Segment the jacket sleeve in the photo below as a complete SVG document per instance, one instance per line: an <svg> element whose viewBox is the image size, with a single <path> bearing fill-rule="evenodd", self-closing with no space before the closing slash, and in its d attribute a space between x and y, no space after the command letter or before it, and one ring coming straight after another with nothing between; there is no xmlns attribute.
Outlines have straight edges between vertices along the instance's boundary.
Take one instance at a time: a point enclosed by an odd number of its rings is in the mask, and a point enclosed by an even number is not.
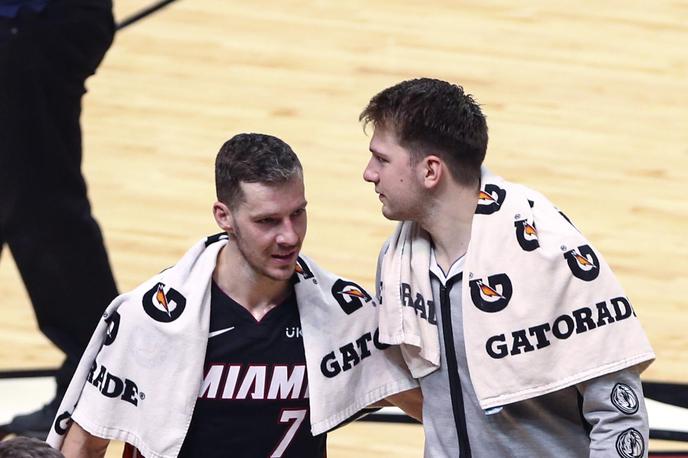
<svg viewBox="0 0 688 458"><path fill-rule="evenodd" d="M632 367L589 380L576 386L582 398L581 408L583 417L589 428L591 458L618 456L625 458L640 458L648 456L649 424L639 373L636 367Z"/></svg>

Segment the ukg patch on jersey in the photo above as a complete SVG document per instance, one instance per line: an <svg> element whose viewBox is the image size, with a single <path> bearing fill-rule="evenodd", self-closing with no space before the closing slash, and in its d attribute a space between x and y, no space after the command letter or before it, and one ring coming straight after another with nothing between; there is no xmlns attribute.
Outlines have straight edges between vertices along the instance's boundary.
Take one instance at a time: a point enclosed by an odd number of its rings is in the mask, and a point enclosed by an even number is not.
<svg viewBox="0 0 688 458"><path fill-rule="evenodd" d="M481 279L476 279L469 281L471 299L476 307L484 312L493 313L503 310L508 304L512 295L512 283L508 276L504 273L491 275L487 279L487 284Z"/></svg>
<svg viewBox="0 0 688 458"><path fill-rule="evenodd" d="M583 245L575 249L566 251L563 256L567 261L569 267L574 276L585 281L591 281L597 278L599 274L599 259L589 245Z"/></svg>
<svg viewBox="0 0 688 458"><path fill-rule="evenodd" d="M181 293L170 287L166 292L164 283L159 283L145 293L142 301L145 312L153 319L160 322L171 322L177 319L183 313L186 303L186 299Z"/></svg>
<svg viewBox="0 0 688 458"><path fill-rule="evenodd" d="M644 440L641 434L635 428L629 428L617 436L616 448L619 455L623 458L641 458L644 454Z"/></svg>
<svg viewBox="0 0 688 458"><path fill-rule="evenodd" d="M614 387L611 393L611 402L618 410L625 414L631 415L637 412L639 408L639 402L638 398L632 389L628 385L621 383L617 383Z"/></svg>

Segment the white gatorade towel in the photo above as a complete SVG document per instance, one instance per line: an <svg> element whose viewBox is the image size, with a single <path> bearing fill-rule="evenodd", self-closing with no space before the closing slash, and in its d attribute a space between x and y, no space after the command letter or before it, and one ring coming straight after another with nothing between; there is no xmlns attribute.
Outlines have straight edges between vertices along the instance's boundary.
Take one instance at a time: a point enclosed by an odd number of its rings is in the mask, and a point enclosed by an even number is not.
<svg viewBox="0 0 688 458"><path fill-rule="evenodd" d="M542 195L523 186L507 182L483 169L480 193L464 267L462 304L464 333L470 375L482 409L488 409L549 393L589 379L636 365L643 369L656 357L631 304L604 258L554 205ZM410 285L413 296L432 297L428 280L430 242L427 235L414 223L402 222L391 239L383 260L381 277L383 281L380 329L382 340L402 344L405 358L416 358L409 365L410 369L423 368L417 375L427 372L439 362L437 326L418 316L414 307L403 307L400 291L402 285Z"/></svg>

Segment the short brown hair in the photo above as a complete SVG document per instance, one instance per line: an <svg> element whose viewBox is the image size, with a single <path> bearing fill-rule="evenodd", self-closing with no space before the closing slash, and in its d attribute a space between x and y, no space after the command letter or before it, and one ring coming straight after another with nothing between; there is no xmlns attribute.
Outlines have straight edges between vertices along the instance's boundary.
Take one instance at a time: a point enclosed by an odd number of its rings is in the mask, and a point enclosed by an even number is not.
<svg viewBox="0 0 688 458"><path fill-rule="evenodd" d="M46 443L38 439L25 437L20 436L7 441L0 441L0 458L64 458L63 454Z"/></svg>
<svg viewBox="0 0 688 458"><path fill-rule="evenodd" d="M377 127L393 130L402 146L410 150L412 161L417 163L430 153L437 153L447 165L456 182L472 186L480 180L480 168L486 154L488 139L488 132L486 120L480 108L471 95L465 93L461 86L435 79L421 78L402 82L384 90L374 96L358 118L365 126L370 123Z"/></svg>
<svg viewBox="0 0 688 458"><path fill-rule="evenodd" d="M245 198L240 186L240 182L253 183L277 184L285 182L296 176L302 176L302 167L298 158L290 146L278 138L273 136L255 133L243 133L235 136L223 144L216 158L215 165L216 195L218 200L233 208Z"/></svg>

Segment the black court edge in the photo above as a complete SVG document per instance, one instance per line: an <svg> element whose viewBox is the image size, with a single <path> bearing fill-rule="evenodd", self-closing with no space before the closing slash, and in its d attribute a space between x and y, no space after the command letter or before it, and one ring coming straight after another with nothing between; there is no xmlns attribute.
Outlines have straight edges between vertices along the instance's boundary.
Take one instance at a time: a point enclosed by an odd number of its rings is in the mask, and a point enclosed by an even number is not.
<svg viewBox="0 0 688 458"><path fill-rule="evenodd" d="M373 413L375 414L370 414L359 419L359 421L377 422L394 423L420 424L417 420L404 414L395 414L377 413Z"/></svg>
<svg viewBox="0 0 688 458"><path fill-rule="evenodd" d="M177 0L161 0L142 10L126 18L116 25L116 30L121 30L130 25L137 22L142 19L156 12L166 6L172 3Z"/></svg>
<svg viewBox="0 0 688 458"><path fill-rule="evenodd" d="M650 429L650 438L653 439L663 440L676 441L688 442L688 432L683 432L666 430Z"/></svg>
<svg viewBox="0 0 688 458"><path fill-rule="evenodd" d="M643 382L643 392L645 397L656 401L681 407L688 408L688 384L667 383L655 382Z"/></svg>
<svg viewBox="0 0 688 458"><path fill-rule="evenodd" d="M657 457L676 458L688 458L688 451L659 451L657 452L649 452L649 458Z"/></svg>
<svg viewBox="0 0 688 458"><path fill-rule="evenodd" d="M43 377L54 377L57 373L57 369L43 368L45 369L10 370L0 371L0 379L24 378Z"/></svg>

